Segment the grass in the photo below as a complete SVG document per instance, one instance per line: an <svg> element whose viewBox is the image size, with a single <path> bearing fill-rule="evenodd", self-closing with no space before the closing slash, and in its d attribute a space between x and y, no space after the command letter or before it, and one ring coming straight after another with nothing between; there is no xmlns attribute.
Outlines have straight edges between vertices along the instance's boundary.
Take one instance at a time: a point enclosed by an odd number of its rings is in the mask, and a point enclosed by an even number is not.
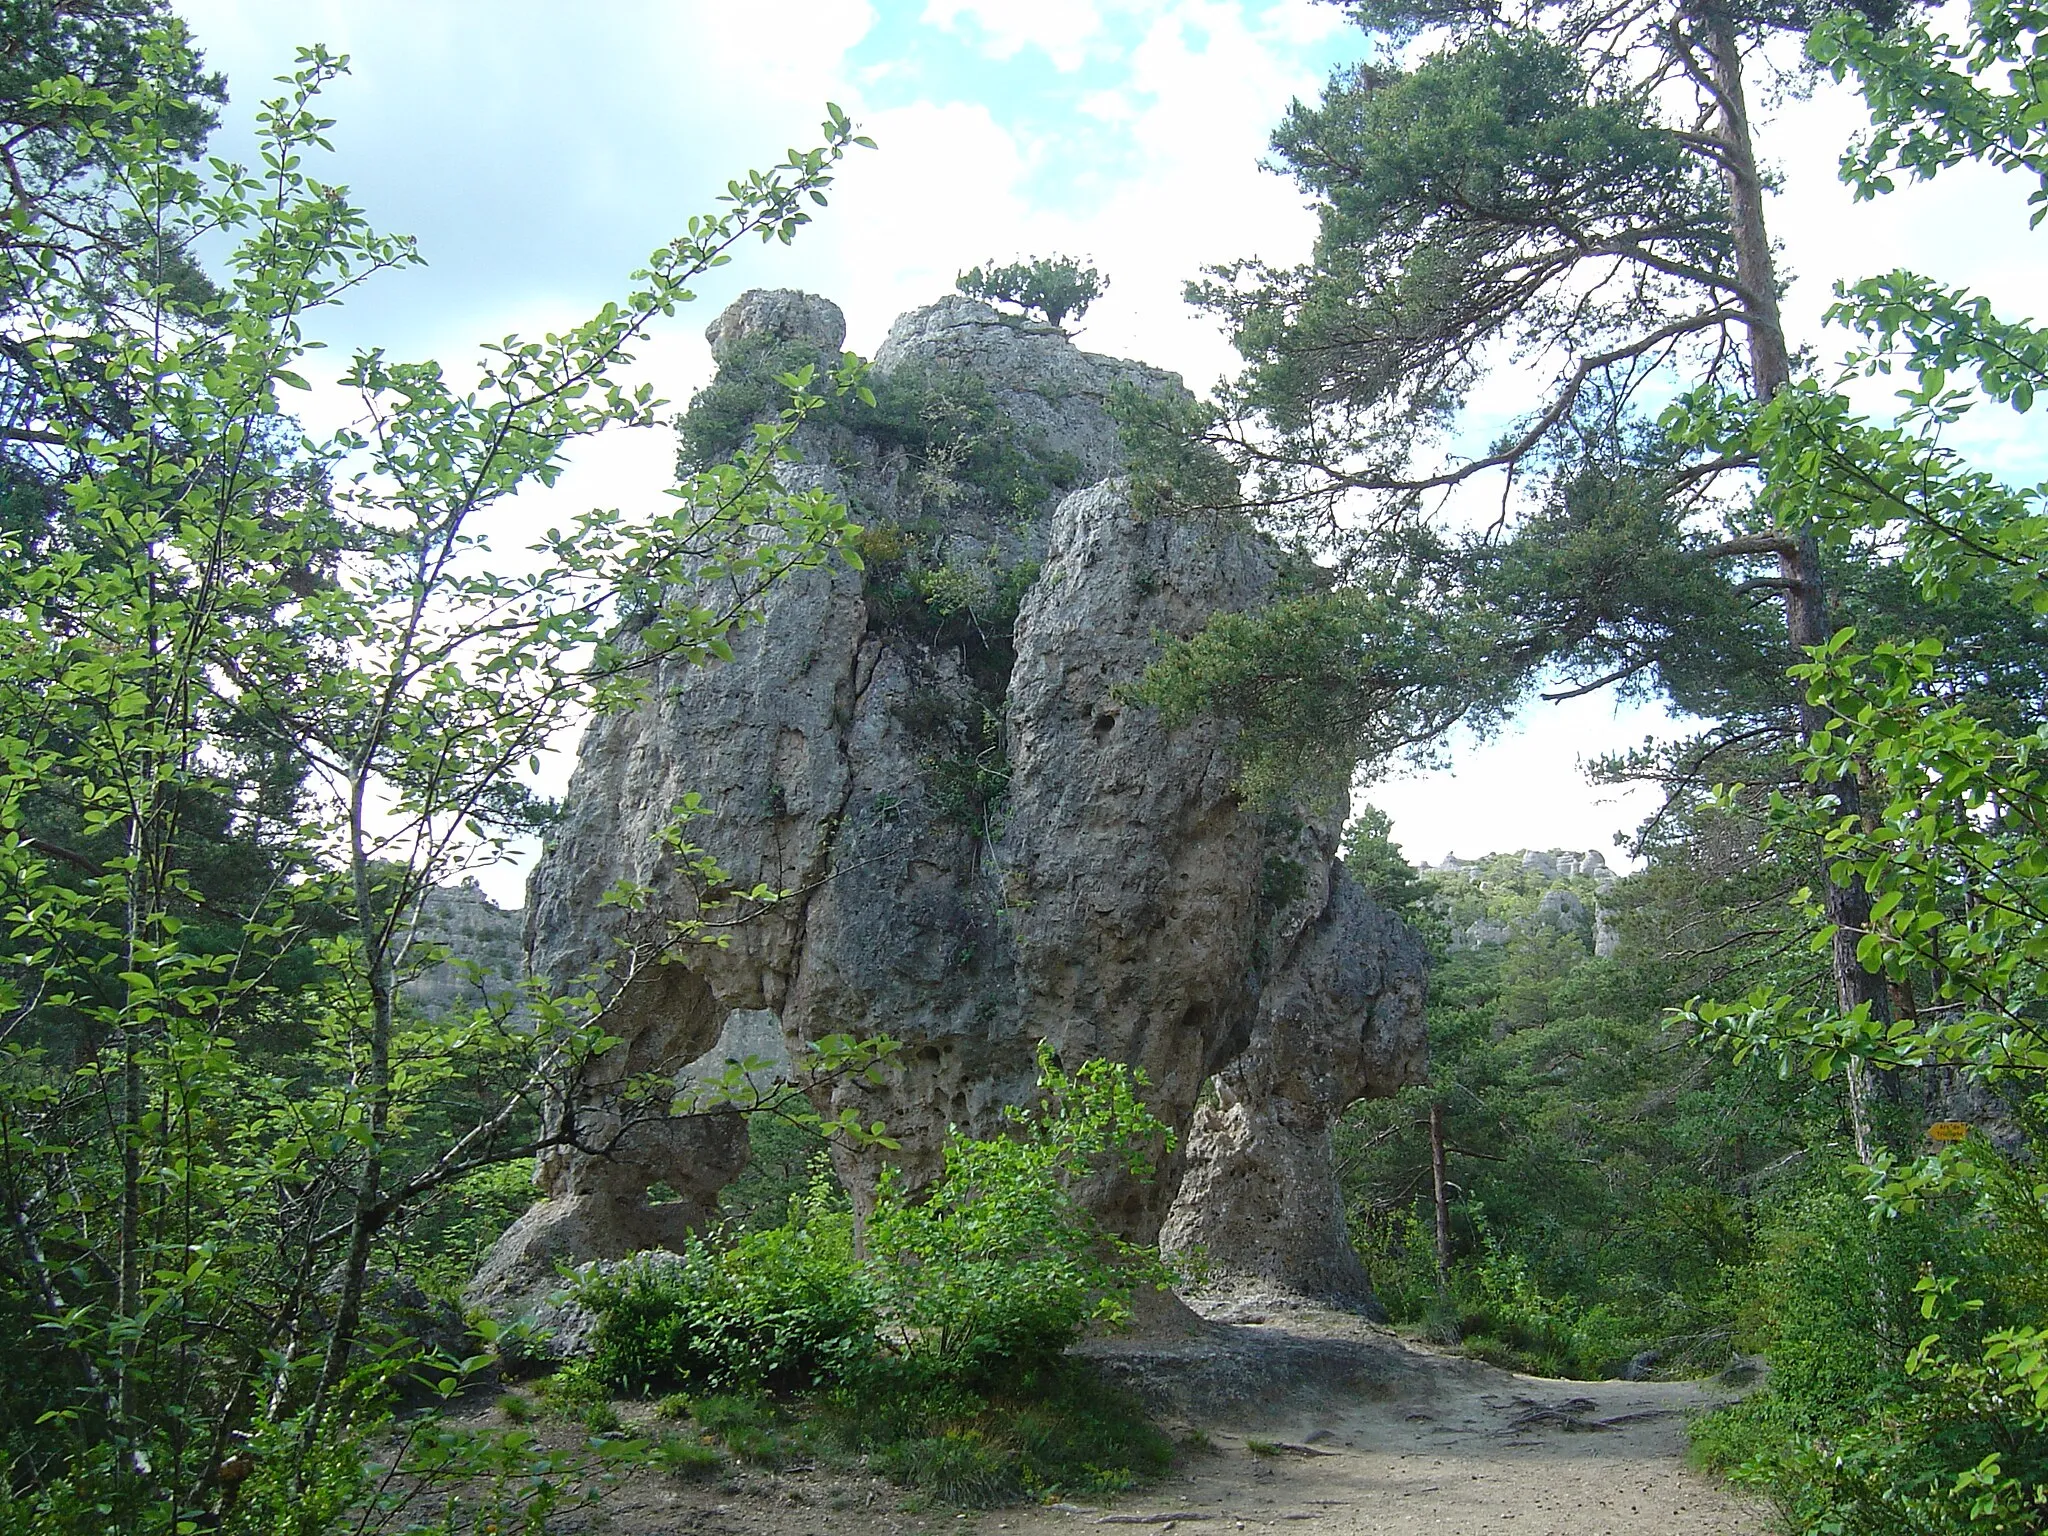
<svg viewBox="0 0 2048 1536"><path fill-rule="evenodd" d="M601 1403L608 1404L612 1399L612 1391L604 1382L579 1363L564 1368L536 1382L532 1390L540 1408L550 1418L580 1420L588 1408Z"/></svg>
<svg viewBox="0 0 2048 1536"><path fill-rule="evenodd" d="M767 1396L711 1395L694 1401L693 1417L706 1433L718 1439L734 1457L745 1464L778 1470L800 1457L803 1436L783 1407Z"/></svg>
<svg viewBox="0 0 2048 1536"><path fill-rule="evenodd" d="M967 1510L1031 1500L1121 1493L1165 1473L1175 1454L1174 1442L1150 1422L1133 1399L1103 1383L1085 1363L1065 1362L1005 1391L976 1392L909 1373L878 1371L863 1387L778 1397L763 1393L672 1394L654 1404L657 1419L686 1428L659 1434L655 1463L676 1476L708 1479L730 1463L773 1470L807 1462L849 1469L864 1463L917 1498ZM574 1414L586 1424L611 1406L584 1403ZM558 1395L578 1400L586 1388L572 1380ZM1205 1437L1196 1437L1189 1450L1213 1449Z"/></svg>
<svg viewBox="0 0 2048 1536"><path fill-rule="evenodd" d="M715 1447L679 1436L666 1434L659 1437L652 1452L652 1460L662 1471L679 1478L693 1480L709 1479L723 1469L726 1459Z"/></svg>
<svg viewBox="0 0 2048 1536"><path fill-rule="evenodd" d="M913 1499L976 1510L1027 1500L1101 1496L1126 1491L1163 1474L1172 1463L1176 1444L1147 1418L1133 1397L1107 1384L1084 1362L1063 1360L996 1387L974 1390L899 1362L885 1362L853 1384L806 1393L739 1392L665 1395L654 1404L655 1419L676 1428L656 1430L649 1456L654 1466L677 1478L711 1479L738 1465L778 1471L799 1462L851 1469L863 1463L906 1490ZM615 1435L624 1427L610 1388L586 1366L571 1365L535 1385L532 1398L507 1392L498 1403L508 1421L524 1424L539 1414L580 1425L594 1435ZM1214 1450L1205 1435L1189 1439L1188 1450Z"/></svg>
<svg viewBox="0 0 2048 1536"><path fill-rule="evenodd" d="M1064 1361L1002 1391L974 1392L955 1386L932 1390L910 1380L879 1384L859 1393L840 1393L825 1405L822 1428L847 1450L871 1455L876 1468L893 1481L962 1507L984 1508L1018 1500L1101 1495L1124 1491L1163 1474L1171 1464L1175 1447L1128 1395L1106 1384L1084 1362Z"/></svg>

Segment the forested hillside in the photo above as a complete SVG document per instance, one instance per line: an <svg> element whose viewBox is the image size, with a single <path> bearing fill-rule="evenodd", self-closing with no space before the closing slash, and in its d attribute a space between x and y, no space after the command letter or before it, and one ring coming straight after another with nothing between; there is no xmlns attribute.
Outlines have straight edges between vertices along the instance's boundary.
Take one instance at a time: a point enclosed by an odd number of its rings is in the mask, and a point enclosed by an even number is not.
<svg viewBox="0 0 2048 1536"><path fill-rule="evenodd" d="M2024 437L2048 397L2048 333L1933 273L1838 271L1824 329L1788 335L1780 297L1801 254L1773 242L1770 102L1828 79L1865 114L1840 172L1862 200L1966 167L2000 174L2015 222L2048 206L2048 12L2016 4L1357 1L1351 61L1278 123L1270 148L1317 227L1305 260L1217 266L1187 290L1241 366L1203 399L1156 367L1081 351L1069 333L1109 285L1077 257L984 261L862 359L830 300L755 288L711 325L715 378L677 410L634 370L713 272L804 236L869 141L829 103L811 146L735 178L579 323L489 343L462 369L367 348L331 365L351 424L323 435L300 421L329 311L422 260L331 181L325 98L349 62L315 45L254 109L252 166L208 153L231 96L166 0L0 0L0 1350L0 1534L568 1530L621 1484L804 1466L963 1506L1113 1498L1213 1450L1189 1399L1146 1389L1144 1352L1255 1405L1230 1361L1311 1362L1317 1392L1433 1380L1444 1350L1546 1376L1755 1386L1691 1426L1697 1458L1815 1536L2048 1530L2048 790L2048 515ZM1411 866L1386 817L1350 797L1548 700L1604 693L1663 702L1682 733L1589 769L1661 792L1625 853L1531 849ZM675 474L507 547L516 497L556 485L588 438L624 427L674 434ZM1277 1312L1336 1319L1322 1354L1195 1315L1231 1286ZM543 839L525 940L469 879ZM567 800L542 796L543 758L587 725ZM1249 1437L1248 1458L1326 1453Z"/></svg>

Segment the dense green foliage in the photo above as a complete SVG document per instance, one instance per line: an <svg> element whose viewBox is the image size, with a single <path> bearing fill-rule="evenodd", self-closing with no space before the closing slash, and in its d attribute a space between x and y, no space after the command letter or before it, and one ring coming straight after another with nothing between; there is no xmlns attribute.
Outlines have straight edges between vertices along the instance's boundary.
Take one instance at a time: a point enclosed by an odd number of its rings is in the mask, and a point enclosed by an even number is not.
<svg viewBox="0 0 2048 1536"><path fill-rule="evenodd" d="M1737 395L1704 386L1666 413L1660 429L1679 452L1753 467L1756 491L1732 526L1735 548L1777 549L1791 582L1799 552L1772 527L1801 526L1829 563L1834 605L1781 686L1767 664L1688 698L1667 659L1656 662L1668 691L1719 718L1722 732L1679 754L1612 765L1661 776L1673 798L1643 839L1651 867L1622 889L1637 938L1668 972L1619 1010L1633 1025L1592 1053L1569 1036L1588 1025L1585 961L1548 974L1529 929L1508 939L1485 994L1493 1051L1460 1048L1466 960L1448 961L1432 1021L1438 1092L1453 1120L1469 1076L1498 1130L1522 1139L1509 1169L1459 1167L1462 1196L1552 1159L1543 1177L1470 1221L1470 1265L1505 1256L1533 1280L1507 1312L1524 1325L1519 1349L1565 1359L1638 1270L1678 1325L1707 1320L1729 1346L1767 1356L1769 1384L1698 1431L1705 1457L1772 1492L1794 1529L1846 1533L2034 1532L2048 1503L2048 1374L2042 1367L2048 1190L2041 1182L2043 888L2035 625L2044 610L2042 487L2013 484L1950 447L1957 421L1987 407L2032 412L2047 376L2039 333L1972 295L1902 271L1840 286L1831 319L1858 339L1843 372L1903 375L1895 413L1873 420L1821 375ZM1814 22L1813 55L1864 88L1875 128L1845 159L1844 174L1866 195L1976 159L2048 186L2039 145L2039 12L1980 5L1949 34L1850 12ZM1670 1179L1629 1188L1633 1149L1609 1132L1620 1104L1600 1094L1593 1059L1621 1065L1620 1087L1664 1096ZM1569 1240L1607 1182L1630 1192L1614 1218L1627 1238L1585 1266ZM1477 1273L1450 1286L1468 1325L1494 1329L1501 1311L1470 1304L1518 1292ZM1680 1004L1656 1032L1713 1051L1630 1058L1660 1003ZM1571 1120L1542 1121L1551 1084L1575 1084ZM1551 1207L1581 1147L1594 1185ZM1557 570L1537 565L1512 576L1542 603ZM1658 1216L1691 1206L1679 1244L1658 1241ZM1736 1179L1752 1144L1784 1156ZM1878 987L1839 987L1843 955ZM1415 1215L1400 1210L1391 1228L1413 1240Z"/></svg>
<svg viewBox="0 0 2048 1536"><path fill-rule="evenodd" d="M705 1399L760 1405L718 1432L737 1454L772 1455L773 1438L748 1451L749 1437L781 1424L788 1435L851 1454L869 1454L897 1480L970 1505L1026 1495L1110 1491L1162 1471L1171 1447L1131 1404L1094 1381L1090 1367L1063 1357L1085 1326L1127 1318L1134 1289L1166 1283L1158 1258L1107 1235L1074 1197L1075 1183L1112 1169L1148 1178L1167 1133L1136 1095L1143 1078L1100 1060L1066 1075L1042 1053L1039 1107L1014 1113L1015 1134L984 1140L950 1136L941 1177L920 1192L887 1178L860 1226L828 1175L793 1197L783 1226L693 1240L680 1258L652 1257L583 1280L578 1295L601 1318L589 1374L610 1388L646 1393L681 1388L706 1422Z"/></svg>
<svg viewBox="0 0 2048 1536"><path fill-rule="evenodd" d="M1280 802L1291 792L1337 801L1361 760L1378 765L1436 742L1461 719L1481 726L1497 716L1505 701L1471 662L1486 650L1483 625L1472 625L1464 612L1447 608L1427 572L1397 571L1334 591L1308 591L1247 612L1221 614L1149 669L1131 695L1177 725L1211 711L1237 722L1241 788L1251 799Z"/></svg>
<svg viewBox="0 0 2048 1536"><path fill-rule="evenodd" d="M1733 1352L1746 1266L1755 1256L1758 1229L1840 1123L1839 1090L1780 1082L1693 1051L1665 1012L1689 981L1684 965L1664 956L1654 876L1607 885L1503 855L1417 877L1384 842L1353 833L1353 867L1372 861L1380 890L1403 895L1438 949L1429 1010L1431 1082L1391 1100L1358 1104L1338 1127L1337 1144L1355 1229L1378 1293L1392 1315L1500 1362L1550 1375L1609 1376L1641 1356L1640 1369L1664 1372L1718 1369ZM1435 1270L1427 1106L1442 1103L1451 1185L1452 1258L1448 1294L1440 1295ZM1595 955L1596 913L1622 940L1609 956Z"/></svg>
<svg viewBox="0 0 2048 1536"><path fill-rule="evenodd" d="M851 453L853 436L903 458L893 513L899 523L908 515L935 518L958 506L1018 518L1041 512L1052 498L1079 483L1080 463L1025 439L994 398L986 382L965 370L911 363L863 380L863 387L826 400L810 416L811 427L831 432L834 449ZM752 439L756 427L775 420L790 398L793 370L821 365L819 355L803 343L750 337L727 355L712 383L696 394L680 420L680 459L685 470L715 466ZM871 517L884 509L858 507Z"/></svg>
<svg viewBox="0 0 2048 1536"><path fill-rule="evenodd" d="M784 573L839 557L859 566L874 628L963 667L901 705L937 811L993 849L1008 781L1000 712L1033 565L1022 533L1083 471L1020 433L980 380L765 341L740 345L681 419L681 481L658 516L591 513L549 533L520 577L494 569L481 522L595 431L655 422L661 401L621 380L635 346L741 238L793 239L858 137L835 107L816 148L742 181L583 326L490 347L472 385L368 351L347 367L365 425L312 442L288 414L313 314L417 256L309 170L327 144L317 96L344 63L316 48L260 115L261 173L200 158L223 88L155 0L0 5L0 405L0 1153L1 1533L529 1529L621 1467L844 1456L961 1503L1117 1489L1163 1469L1171 1447L1066 1351L1163 1273L1086 1217L1077 1188L1153 1172L1166 1138L1119 1067L1042 1063L1041 1100L996 1139L952 1138L930 1187L888 1179L858 1216L816 1165L828 1137L887 1137L736 1072L683 1098L657 1073L590 1095L613 1040L597 976L432 1014L407 1003L406 980L457 957L416 935L425 894L546 820L527 784L534 753L590 711L634 702L654 665L722 659ZM2036 1532L2048 1507L2048 781L2048 487L2016 486L1952 446L1965 416L2048 399L2048 333L1919 273L1845 281L1830 316L1854 347L1833 379L1785 343L1740 72L1760 36L1790 29L1867 99L1873 124L1843 165L1861 195L1977 162L2048 188L2040 64L2048 12L1983 2L1942 35L1898 7L1563 4L1514 15L1456 0L1375 0L1354 10L1383 45L1283 122L1274 148L1319 215L1309 263L1218 271L1195 296L1228 323L1247 368L1213 405L1116 392L1141 516L1264 517L1289 543L1272 603L1173 643L1134 694L1176 725L1206 712L1233 719L1246 798L1339 797L1352 773L1501 718L1533 684L1654 691L1704 720L1696 740L1604 765L1669 791L1625 882L1511 859L1418 874L1371 814L1350 829L1347 866L1433 948L1430 1082L1349 1114L1335 1138L1357 1238L1393 1315L1485 1358L1557 1374L1704 1372L1761 1353L1768 1384L1697 1430L1704 1459L1770 1492L1801 1532ZM673 1255L586 1276L597 1353L533 1390L596 1438L560 1456L520 1428L458 1431L433 1409L491 1346L508 1376L533 1363L533 1340L463 1319L447 1295L511 1210L536 1151L607 1152L649 1118L751 1112L759 1168L727 1194L728 1224ZM1061 327L1102 293L1095 270L1058 258L963 273L961 288ZM1539 397L1490 449L1444 459L1471 393L1505 356L1544 360ZM777 476L801 432L884 507L786 491ZM1510 470L1500 523L1466 532L1430 523L1430 495ZM831 1038L797 1064L800 1082L880 1071L890 1043ZM684 834L690 799L661 843L662 873L709 893L731 882ZM613 1393L657 1393L698 1438L624 1436ZM1850 375L1897 377L1900 406L1874 419L1843 391ZM1270 910L1306 888L1301 865L1275 856L1260 880ZM1431 1126L1448 1162L1439 1253Z"/></svg>
<svg viewBox="0 0 2048 1536"><path fill-rule="evenodd" d="M836 1383L854 1374L872 1355L876 1320L854 1261L850 1214L817 1200L802 1203L787 1224L733 1238L692 1240L678 1261L648 1260L584 1282L578 1297L602 1318L591 1367L607 1384L626 1390L683 1389L701 1393L784 1391Z"/></svg>
<svg viewBox="0 0 2048 1536"><path fill-rule="evenodd" d="M1078 321L1110 285L1092 265L1085 265L1071 257L1050 256L1000 265L991 261L960 274L955 283L960 293L1039 316L1046 324L1060 329L1070 315Z"/></svg>

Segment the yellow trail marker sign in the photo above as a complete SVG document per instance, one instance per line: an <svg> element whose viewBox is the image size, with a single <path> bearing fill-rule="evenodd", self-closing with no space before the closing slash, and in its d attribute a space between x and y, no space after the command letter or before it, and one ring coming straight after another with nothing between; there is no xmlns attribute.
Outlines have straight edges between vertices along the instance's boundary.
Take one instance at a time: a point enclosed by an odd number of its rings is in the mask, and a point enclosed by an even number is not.
<svg viewBox="0 0 2048 1536"><path fill-rule="evenodd" d="M1970 1129L1969 1123L1957 1121L1943 1121L1931 1124L1928 1129L1928 1135L1934 1142L1949 1143L1961 1142L1967 1139Z"/></svg>

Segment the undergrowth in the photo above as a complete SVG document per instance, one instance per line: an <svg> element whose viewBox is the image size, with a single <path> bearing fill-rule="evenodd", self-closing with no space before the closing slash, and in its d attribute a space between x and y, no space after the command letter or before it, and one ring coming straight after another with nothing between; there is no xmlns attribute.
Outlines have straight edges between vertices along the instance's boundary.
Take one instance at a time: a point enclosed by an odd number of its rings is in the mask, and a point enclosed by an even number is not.
<svg viewBox="0 0 2048 1536"><path fill-rule="evenodd" d="M1692 1426L1694 1459L1770 1496L1794 1529L1851 1536L2020 1536L2048 1525L2048 1369L2041 1296L2048 1252L2048 1196L2035 1171L1976 1139L1953 1154L1816 1181L1770 1228L1744 1317L1745 1345L1769 1355L1772 1373L1761 1390Z"/></svg>
<svg viewBox="0 0 2048 1536"><path fill-rule="evenodd" d="M660 1417L693 1427L698 1440L743 1463L776 1468L797 1461L867 1465L903 1485L962 1506L1121 1491L1164 1472L1173 1447L1134 1401L1066 1352L1088 1326L1126 1321L1135 1287L1165 1283L1157 1257L1106 1234L1072 1195L1076 1182L1113 1168L1148 1178L1169 1137L1138 1095L1145 1080L1120 1065L1092 1061L1068 1075L1041 1054L1039 1106L1014 1113L1011 1136L949 1139L942 1177L921 1192L885 1176L857 1249L852 1210L828 1176L793 1198L782 1226L748 1231L735 1226L690 1242L682 1253L629 1262L583 1282L579 1299L600 1317L591 1359L558 1373L542 1390L551 1410L589 1424L597 1402L619 1392L658 1396Z"/></svg>

